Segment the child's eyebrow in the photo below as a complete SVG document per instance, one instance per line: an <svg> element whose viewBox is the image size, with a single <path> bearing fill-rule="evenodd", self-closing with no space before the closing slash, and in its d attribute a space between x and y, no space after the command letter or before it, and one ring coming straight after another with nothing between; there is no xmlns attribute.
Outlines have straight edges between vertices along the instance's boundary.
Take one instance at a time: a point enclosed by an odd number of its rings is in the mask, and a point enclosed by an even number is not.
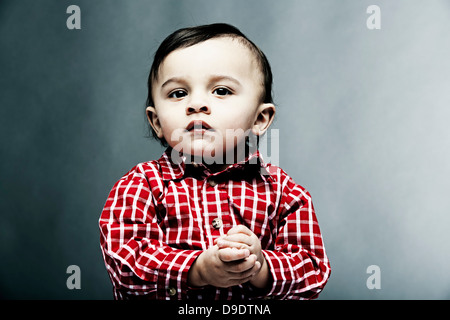
<svg viewBox="0 0 450 320"><path fill-rule="evenodd" d="M239 86L241 86L241 83L235 78L230 76L224 75L211 75L209 78L209 82L217 82L223 80L227 80L232 82ZM161 86L161 88L163 88L169 84L172 83L185 83L186 81L184 78L180 77L172 77L165 81Z"/></svg>
<svg viewBox="0 0 450 320"><path fill-rule="evenodd" d="M209 80L211 81L209 82L217 82L223 80L227 80L232 82L239 86L242 84L235 78L230 76L224 75L212 75Z"/></svg>
<svg viewBox="0 0 450 320"><path fill-rule="evenodd" d="M178 83L183 83L186 81L182 78L178 77L173 77L171 78L170 78L164 82L161 86L161 88L163 88L169 84L173 82Z"/></svg>

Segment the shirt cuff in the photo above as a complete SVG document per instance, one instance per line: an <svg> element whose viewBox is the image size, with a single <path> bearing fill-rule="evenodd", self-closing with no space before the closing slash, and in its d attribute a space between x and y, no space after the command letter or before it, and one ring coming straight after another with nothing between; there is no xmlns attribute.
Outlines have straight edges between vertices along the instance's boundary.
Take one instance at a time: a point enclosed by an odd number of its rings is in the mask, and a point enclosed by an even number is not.
<svg viewBox="0 0 450 320"><path fill-rule="evenodd" d="M271 277L272 283L268 285L265 291L266 299L284 299L289 293L292 288L291 287L292 282L295 281L295 277L293 267L285 256L285 255L269 250L262 250L262 254L263 253L268 265L269 271L269 277Z"/></svg>
<svg viewBox="0 0 450 320"><path fill-rule="evenodd" d="M268 264L270 274L272 278L272 284L269 288L266 298L285 299L315 299L327 281L329 274L328 268L324 265L315 267L313 262L307 254L299 252L293 255L289 256L284 253L268 250L262 250Z"/></svg>
<svg viewBox="0 0 450 320"><path fill-rule="evenodd" d="M196 259L201 254L202 250L179 250L175 249L169 253L159 267L157 281L157 299L174 300L181 300L187 298L187 292L190 287L187 281L189 269Z"/></svg>

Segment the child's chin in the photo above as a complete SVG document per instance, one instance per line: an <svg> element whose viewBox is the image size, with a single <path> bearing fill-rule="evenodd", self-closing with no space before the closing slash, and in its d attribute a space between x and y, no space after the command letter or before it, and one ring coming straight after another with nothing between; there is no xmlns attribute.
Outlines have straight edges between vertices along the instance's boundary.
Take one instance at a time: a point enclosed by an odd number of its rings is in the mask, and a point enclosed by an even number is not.
<svg viewBox="0 0 450 320"><path fill-rule="evenodd" d="M221 150L216 149L209 146L205 146L207 147L201 147L191 148L191 150L190 154L195 157L204 159L207 163L210 163L213 159L217 160L213 162L215 162L219 159L223 159L223 151Z"/></svg>

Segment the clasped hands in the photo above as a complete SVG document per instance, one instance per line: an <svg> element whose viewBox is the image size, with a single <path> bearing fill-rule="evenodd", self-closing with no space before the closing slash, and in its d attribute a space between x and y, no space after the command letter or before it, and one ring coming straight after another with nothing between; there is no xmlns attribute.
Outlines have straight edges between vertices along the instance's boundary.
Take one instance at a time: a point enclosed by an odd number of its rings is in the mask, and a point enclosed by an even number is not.
<svg viewBox="0 0 450 320"><path fill-rule="evenodd" d="M191 267L188 274L188 282L193 286L202 286L209 285L224 288L241 284L248 281L256 287L261 288L266 287L269 273L267 263L261 250L261 245L257 236L249 229L241 224L230 229L226 236L219 237L214 241L214 245L201 253Z"/></svg>

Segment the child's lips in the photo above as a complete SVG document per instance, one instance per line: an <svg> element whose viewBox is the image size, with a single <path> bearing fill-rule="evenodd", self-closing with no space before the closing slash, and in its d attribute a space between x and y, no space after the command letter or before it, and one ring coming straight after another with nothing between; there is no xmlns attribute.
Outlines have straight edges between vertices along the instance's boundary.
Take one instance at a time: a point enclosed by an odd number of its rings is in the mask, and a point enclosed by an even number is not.
<svg viewBox="0 0 450 320"><path fill-rule="evenodd" d="M201 120L194 120L190 122L186 128L187 131L201 132L205 132L207 130L212 130L210 125L206 122Z"/></svg>

